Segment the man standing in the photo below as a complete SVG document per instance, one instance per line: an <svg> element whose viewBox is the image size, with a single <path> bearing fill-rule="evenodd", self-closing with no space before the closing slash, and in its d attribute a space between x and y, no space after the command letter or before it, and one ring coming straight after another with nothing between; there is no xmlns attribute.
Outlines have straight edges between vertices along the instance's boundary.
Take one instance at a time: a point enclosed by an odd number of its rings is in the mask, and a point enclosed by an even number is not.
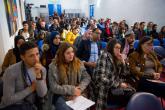
<svg viewBox="0 0 165 110"><path fill-rule="evenodd" d="M46 76L46 70L39 62L39 53L37 45L34 45L36 44L30 42L26 42L20 46L20 54L22 61L19 62L11 66L6 70L4 75L3 78L3 95L1 105L0 107L4 109L1 110L35 110L36 106L34 103L38 102L36 96L43 98L47 93Z"/></svg>

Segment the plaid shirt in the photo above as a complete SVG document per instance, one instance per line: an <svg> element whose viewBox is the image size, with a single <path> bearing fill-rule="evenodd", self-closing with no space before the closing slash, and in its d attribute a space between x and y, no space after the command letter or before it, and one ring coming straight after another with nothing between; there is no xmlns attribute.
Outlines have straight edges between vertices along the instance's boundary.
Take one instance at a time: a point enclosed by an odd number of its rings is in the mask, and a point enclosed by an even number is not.
<svg viewBox="0 0 165 110"><path fill-rule="evenodd" d="M122 76L128 75L126 74L131 73L126 70L126 66L122 64L115 66L111 55L109 52L105 51L101 54L101 55L97 62L97 65L94 71L94 74L92 78L93 80L92 85L93 83L92 89L93 87L93 92L92 99L96 101L96 110L102 110L106 107L109 90L114 89L119 87L120 83L124 81L124 77ZM96 97L93 97L94 96Z"/></svg>

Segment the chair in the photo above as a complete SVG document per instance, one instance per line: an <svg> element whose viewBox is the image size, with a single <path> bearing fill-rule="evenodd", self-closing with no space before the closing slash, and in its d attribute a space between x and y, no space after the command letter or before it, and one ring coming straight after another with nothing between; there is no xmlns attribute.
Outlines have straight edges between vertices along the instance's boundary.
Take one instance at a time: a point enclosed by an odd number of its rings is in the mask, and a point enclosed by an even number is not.
<svg viewBox="0 0 165 110"><path fill-rule="evenodd" d="M106 110L108 109L109 110L109 109L112 110L117 110L122 108L126 106L125 104L121 103L119 103L116 101L114 99L111 95L109 95L108 100L106 106Z"/></svg>
<svg viewBox="0 0 165 110"><path fill-rule="evenodd" d="M134 43L134 49L137 49L138 48L139 40L135 40Z"/></svg>
<svg viewBox="0 0 165 110"><path fill-rule="evenodd" d="M161 46L154 46L154 50L157 55L162 58L165 58L165 48L164 48Z"/></svg>
<svg viewBox="0 0 165 110"><path fill-rule="evenodd" d="M165 72L165 48L164 48L161 46L154 46L154 50L156 54L157 55L159 60L163 67L163 72Z"/></svg>
<svg viewBox="0 0 165 110"><path fill-rule="evenodd" d="M163 38L163 46L165 49L165 38Z"/></svg>
<svg viewBox="0 0 165 110"><path fill-rule="evenodd" d="M116 110L122 108L124 106L122 105L117 104L112 101L109 101L107 104L106 109Z"/></svg>
<svg viewBox="0 0 165 110"><path fill-rule="evenodd" d="M157 39L153 39L153 45L156 46L160 46L160 41Z"/></svg>
<svg viewBox="0 0 165 110"><path fill-rule="evenodd" d="M107 43L102 41L101 44L102 49L105 49L107 45Z"/></svg>
<svg viewBox="0 0 165 110"><path fill-rule="evenodd" d="M139 93L134 94L128 103L127 108L126 106L126 110L163 110L161 103L158 98L154 95L150 93L143 92L139 92Z"/></svg>

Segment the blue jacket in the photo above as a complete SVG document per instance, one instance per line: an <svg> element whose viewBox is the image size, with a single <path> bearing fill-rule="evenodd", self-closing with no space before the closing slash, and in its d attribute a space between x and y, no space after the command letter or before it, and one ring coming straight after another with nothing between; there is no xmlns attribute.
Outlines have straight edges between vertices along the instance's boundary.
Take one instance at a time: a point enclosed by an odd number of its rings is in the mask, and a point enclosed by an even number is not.
<svg viewBox="0 0 165 110"><path fill-rule="evenodd" d="M93 41L87 40L82 40L79 45L79 46L77 50L77 56L81 61L85 61L88 62L90 57L91 47L91 42ZM98 51L100 55L100 48L101 48L99 44L100 43L97 43L98 47Z"/></svg>

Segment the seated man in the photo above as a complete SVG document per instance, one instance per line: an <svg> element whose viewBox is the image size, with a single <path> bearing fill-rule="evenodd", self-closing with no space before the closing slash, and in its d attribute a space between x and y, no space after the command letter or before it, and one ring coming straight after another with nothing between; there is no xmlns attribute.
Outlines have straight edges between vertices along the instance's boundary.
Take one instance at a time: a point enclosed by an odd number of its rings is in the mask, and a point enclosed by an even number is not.
<svg viewBox="0 0 165 110"><path fill-rule="evenodd" d="M19 62L13 65L6 69L5 73L3 77L3 95L1 104L0 108L3 108L0 110L33 110L37 107L34 104L39 102L40 101L35 99L40 99L46 95L47 93L46 76L46 70L39 62L39 53L37 45L34 44L30 42L26 42L20 46L20 54L22 61ZM40 97L41 98L36 98L36 96Z"/></svg>
<svg viewBox="0 0 165 110"><path fill-rule="evenodd" d="M100 52L100 48L99 43L101 31L97 28L93 30L92 35L90 39L85 40L81 39L83 40L81 41L77 50L77 57L82 61L83 61L88 73L92 76L93 72L94 67L95 68L97 60L99 56Z"/></svg>
<svg viewBox="0 0 165 110"><path fill-rule="evenodd" d="M134 32L132 30L128 30L125 34L125 38L123 38L121 39L122 47L123 51L122 49L122 54L124 55L124 59L128 59L127 58L131 52L132 53L134 51L134 47L133 46L135 38Z"/></svg>

